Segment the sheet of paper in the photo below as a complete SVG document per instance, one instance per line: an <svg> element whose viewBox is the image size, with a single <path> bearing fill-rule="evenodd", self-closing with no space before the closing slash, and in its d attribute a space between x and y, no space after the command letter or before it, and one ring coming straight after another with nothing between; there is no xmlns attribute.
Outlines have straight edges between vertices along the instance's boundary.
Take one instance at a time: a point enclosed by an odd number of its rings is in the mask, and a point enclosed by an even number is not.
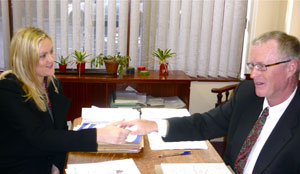
<svg viewBox="0 0 300 174"><path fill-rule="evenodd" d="M190 141L170 142L164 142L161 137L156 133L152 133L148 135L148 138L151 150L157 150L178 149L208 149L208 147L205 141ZM190 114L187 109L181 109L161 108L142 108L141 111L142 115L141 116L142 119L152 120L165 119L173 117L177 117L190 116Z"/></svg>
<svg viewBox="0 0 300 174"><path fill-rule="evenodd" d="M123 119L127 121L131 120L138 119L140 114L136 109L128 108L104 108L93 107L89 108L82 108L82 122L90 123L101 122L99 123L110 122L114 122L118 121L123 120Z"/></svg>
<svg viewBox="0 0 300 174"><path fill-rule="evenodd" d="M163 108L142 108L141 111L141 118L144 119L151 120L160 119L164 119L173 117L177 117L190 116L190 114L188 110L186 109L181 109Z"/></svg>
<svg viewBox="0 0 300 174"><path fill-rule="evenodd" d="M162 163L161 166L163 173L164 174L231 174L231 172L224 163Z"/></svg>
<svg viewBox="0 0 300 174"><path fill-rule="evenodd" d="M133 159L129 158L131 159L118 160L101 162L97 163L74 164L68 164L66 169L65 170L67 174L100 174L98 173L105 174L140 174L140 172L135 163Z"/></svg>

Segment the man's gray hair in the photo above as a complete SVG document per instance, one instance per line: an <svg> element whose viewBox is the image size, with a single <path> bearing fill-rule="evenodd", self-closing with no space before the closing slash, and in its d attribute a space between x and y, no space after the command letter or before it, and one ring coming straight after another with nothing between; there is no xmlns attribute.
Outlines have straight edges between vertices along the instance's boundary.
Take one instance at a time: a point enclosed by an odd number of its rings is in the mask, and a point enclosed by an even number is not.
<svg viewBox="0 0 300 174"><path fill-rule="evenodd" d="M280 31L272 31L263 34L257 38L252 41L252 45L257 45L263 43L265 43L270 40L275 40L279 43L279 47L278 50L281 55L284 61L285 60L292 59L296 59L298 62L298 72L300 69L300 43L298 39L296 37L292 36Z"/></svg>

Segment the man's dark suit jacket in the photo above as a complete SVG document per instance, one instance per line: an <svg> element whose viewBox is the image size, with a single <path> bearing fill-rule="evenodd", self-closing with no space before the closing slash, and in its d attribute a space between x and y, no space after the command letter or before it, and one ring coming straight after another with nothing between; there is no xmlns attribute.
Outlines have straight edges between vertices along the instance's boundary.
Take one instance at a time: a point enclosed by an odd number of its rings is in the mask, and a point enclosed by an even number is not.
<svg viewBox="0 0 300 174"><path fill-rule="evenodd" d="M49 85L49 95L52 106L54 121L53 123L48 112L43 112L37 109L32 100L26 101L21 84L13 74L8 74L4 80L0 80L0 165L0 173L27 174L43 174L50 173L51 166L54 164L59 168L61 173L63 172L67 151L97 151L96 134L96 130L92 129L80 131L67 131L66 116L69 107L70 99L64 97L61 85L57 79L56 84L59 90L59 93L55 93L53 85Z"/></svg>
<svg viewBox="0 0 300 174"><path fill-rule="evenodd" d="M190 140L201 140L210 139L215 137L227 135L227 145L224 157L225 163L230 165L233 168L235 160L245 139L248 135L263 108L263 98L256 96L255 89L253 81L242 81L235 91L235 94L231 100L225 104L221 106L203 114L194 114L189 117L169 119L169 126L168 133L165 139L167 141ZM294 97L270 135L260 153L254 168L253 173L268 173L272 174L277 173L300 173L300 88L298 83L298 87Z"/></svg>

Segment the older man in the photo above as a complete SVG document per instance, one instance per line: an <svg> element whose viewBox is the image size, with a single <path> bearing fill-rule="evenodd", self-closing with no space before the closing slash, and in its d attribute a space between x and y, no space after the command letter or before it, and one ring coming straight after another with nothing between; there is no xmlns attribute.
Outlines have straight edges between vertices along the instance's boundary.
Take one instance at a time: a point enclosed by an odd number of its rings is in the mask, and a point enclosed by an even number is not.
<svg viewBox="0 0 300 174"><path fill-rule="evenodd" d="M131 122L123 123L123 126L130 126L137 125L138 129L132 134L146 134L157 130L164 137L165 141L196 140L203 140L221 136L227 135L227 145L224 157L225 162L231 166L237 173L300 173L300 92L298 88L300 49L300 44L297 38L278 31L275 31L264 34L253 41L250 52L250 58L247 66L251 72L252 81L244 81L239 84L232 99L227 103L209 111L203 114L196 113L191 116L182 118L172 118L162 122L156 122L141 120L136 120Z"/></svg>

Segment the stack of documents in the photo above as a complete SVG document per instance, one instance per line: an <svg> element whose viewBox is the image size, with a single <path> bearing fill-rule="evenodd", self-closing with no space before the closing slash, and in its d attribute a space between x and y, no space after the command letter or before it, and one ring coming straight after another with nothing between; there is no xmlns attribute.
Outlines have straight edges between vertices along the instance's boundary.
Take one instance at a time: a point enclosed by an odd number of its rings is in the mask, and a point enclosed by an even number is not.
<svg viewBox="0 0 300 174"><path fill-rule="evenodd" d="M134 91L116 91L115 94L115 98L114 102L117 103L137 103L138 101L138 96L136 92Z"/></svg>
<svg viewBox="0 0 300 174"><path fill-rule="evenodd" d="M156 133L150 133L152 134L148 134L148 138L151 150L156 150L177 149L208 149L208 147L205 141L189 141L169 142L164 142L160 135ZM165 119L173 117L178 117L189 116L190 114L187 109L181 109L161 108L142 108L141 111L141 117L142 119L151 120Z"/></svg>
<svg viewBox="0 0 300 174"><path fill-rule="evenodd" d="M186 105L178 96L162 97L157 97L147 96L147 102L145 107L151 107L168 108L185 108L186 106Z"/></svg>
<svg viewBox="0 0 300 174"><path fill-rule="evenodd" d="M121 174L119 173L126 174L140 174L140 172L135 163L132 159L126 159L122 160L118 160L95 163L77 164L68 164L66 170L65 168L66 174L100 174L98 173L105 174Z"/></svg>
<svg viewBox="0 0 300 174"><path fill-rule="evenodd" d="M177 96L172 96L170 97L163 97L164 99L165 104L165 108L185 108L186 106L186 104Z"/></svg>
<svg viewBox="0 0 300 174"><path fill-rule="evenodd" d="M136 109L126 108L101 108L93 107L91 108L82 108L82 123L74 128L74 130L80 131L82 129L95 128L99 128L104 127L108 124L118 121L124 120L126 121L138 119L140 114ZM102 143L98 143L98 152L103 153L138 153L142 149L144 145L143 136L139 135L129 135L126 140L126 144L118 144Z"/></svg>
<svg viewBox="0 0 300 174"><path fill-rule="evenodd" d="M112 96L110 103L110 106L113 107L137 108L141 108L139 107L142 106L146 104L146 97L147 97L145 93L139 93L135 91L116 91Z"/></svg>

